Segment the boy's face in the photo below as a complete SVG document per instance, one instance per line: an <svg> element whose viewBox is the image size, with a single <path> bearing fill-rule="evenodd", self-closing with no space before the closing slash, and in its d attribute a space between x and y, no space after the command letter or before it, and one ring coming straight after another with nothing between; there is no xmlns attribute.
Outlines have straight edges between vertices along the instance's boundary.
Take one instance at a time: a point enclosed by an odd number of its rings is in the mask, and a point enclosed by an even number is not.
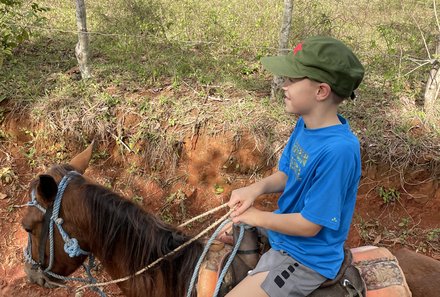
<svg viewBox="0 0 440 297"><path fill-rule="evenodd" d="M285 82L282 88L284 91L285 97L286 111L289 113L293 113L299 115L306 115L310 113L317 104L316 97L319 90L319 83L315 81L311 80L307 78L286 78Z"/></svg>

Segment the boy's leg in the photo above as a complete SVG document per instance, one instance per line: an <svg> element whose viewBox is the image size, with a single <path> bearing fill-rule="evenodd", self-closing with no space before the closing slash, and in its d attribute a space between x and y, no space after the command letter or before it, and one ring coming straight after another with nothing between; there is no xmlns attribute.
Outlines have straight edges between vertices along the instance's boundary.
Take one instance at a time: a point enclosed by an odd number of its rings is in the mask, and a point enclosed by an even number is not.
<svg viewBox="0 0 440 297"><path fill-rule="evenodd" d="M268 271L264 272L257 273L253 275L249 275L244 279L225 296L226 297L269 297L266 293L261 287L261 285L266 278L269 273Z"/></svg>
<svg viewBox="0 0 440 297"><path fill-rule="evenodd" d="M324 282L326 278L309 268L303 265L284 252L271 249L263 255L254 270L250 271L247 277L234 288L227 297L268 297L302 297L307 296Z"/></svg>

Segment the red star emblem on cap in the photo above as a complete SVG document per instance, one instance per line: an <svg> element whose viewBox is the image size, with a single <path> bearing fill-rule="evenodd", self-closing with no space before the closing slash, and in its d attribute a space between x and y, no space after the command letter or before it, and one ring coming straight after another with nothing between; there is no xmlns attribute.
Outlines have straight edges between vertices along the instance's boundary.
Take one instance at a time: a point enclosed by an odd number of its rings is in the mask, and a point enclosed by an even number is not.
<svg viewBox="0 0 440 297"><path fill-rule="evenodd" d="M293 50L295 56L297 53L297 52L302 50L302 46L303 44L302 42L297 45L296 46Z"/></svg>

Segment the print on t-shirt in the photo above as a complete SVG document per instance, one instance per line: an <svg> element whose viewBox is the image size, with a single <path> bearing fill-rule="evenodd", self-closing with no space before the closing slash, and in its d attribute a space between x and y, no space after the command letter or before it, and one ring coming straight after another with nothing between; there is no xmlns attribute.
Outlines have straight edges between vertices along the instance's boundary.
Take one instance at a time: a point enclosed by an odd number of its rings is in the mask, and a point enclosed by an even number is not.
<svg viewBox="0 0 440 297"><path fill-rule="evenodd" d="M301 179L301 170L306 166L309 156L307 152L299 145L297 141L296 140L292 148L292 152L290 162L290 168L294 171L296 180L300 181Z"/></svg>

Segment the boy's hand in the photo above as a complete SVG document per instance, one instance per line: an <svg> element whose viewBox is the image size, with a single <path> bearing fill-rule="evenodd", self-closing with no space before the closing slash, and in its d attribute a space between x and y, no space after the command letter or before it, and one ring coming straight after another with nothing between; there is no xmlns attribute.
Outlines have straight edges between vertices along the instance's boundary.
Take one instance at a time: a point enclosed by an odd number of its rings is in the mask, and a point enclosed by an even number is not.
<svg viewBox="0 0 440 297"><path fill-rule="evenodd" d="M259 195L260 194L254 193L252 186L247 186L249 187L240 188L232 191L230 199L228 203L229 208L233 209L235 210L231 213L231 217L236 217L240 215L248 209L248 208L252 206L255 200Z"/></svg>
<svg viewBox="0 0 440 297"><path fill-rule="evenodd" d="M263 194L271 193L282 192L286 184L287 180L287 176L283 171L278 171L260 181L243 188L235 189L237 190L232 191L230 199L228 203L229 208L235 210L231 213L231 217L235 217L240 215L252 206L257 197Z"/></svg>
<svg viewBox="0 0 440 297"><path fill-rule="evenodd" d="M250 206L245 212L240 215L236 216L232 216L232 214L231 213L232 220L234 224L238 224L241 223L256 227L261 227L262 216L264 212L255 208L255 207Z"/></svg>

